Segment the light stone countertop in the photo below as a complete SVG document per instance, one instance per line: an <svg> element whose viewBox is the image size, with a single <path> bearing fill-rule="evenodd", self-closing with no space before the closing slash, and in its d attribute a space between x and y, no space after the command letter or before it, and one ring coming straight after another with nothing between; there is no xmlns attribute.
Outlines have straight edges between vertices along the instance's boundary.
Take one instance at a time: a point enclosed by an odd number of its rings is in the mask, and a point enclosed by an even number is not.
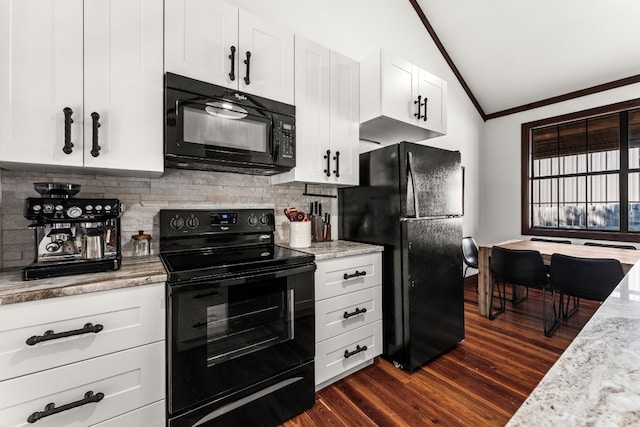
<svg viewBox="0 0 640 427"><path fill-rule="evenodd" d="M610 426L640 426L640 262L633 267L573 341L510 420L507 426Z"/></svg>
<svg viewBox="0 0 640 427"><path fill-rule="evenodd" d="M295 250L315 255L315 260L317 261L342 257L378 252L382 252L385 248L382 246L374 245L342 240L334 240L336 241L324 242L320 242L312 243L311 247L305 248L292 248L286 243L279 243L280 246L288 247Z"/></svg>
<svg viewBox="0 0 640 427"><path fill-rule="evenodd" d="M65 276L60 277L23 281L19 269L8 271L0 272L0 305L32 301L49 298L59 297L144 285L167 281L167 275L159 256L155 255L140 257L124 257L120 269L113 271Z"/></svg>
<svg viewBox="0 0 640 427"><path fill-rule="evenodd" d="M26 281L22 280L20 269L7 270L0 272L0 305L25 302L58 297L144 285L162 282L166 282L168 276L158 255L152 255L143 257L124 257L120 270L97 273L92 273ZM374 252L381 252L384 248L380 246L338 240L338 241L315 243L310 248L296 249L303 252L314 254L316 260L328 259Z"/></svg>

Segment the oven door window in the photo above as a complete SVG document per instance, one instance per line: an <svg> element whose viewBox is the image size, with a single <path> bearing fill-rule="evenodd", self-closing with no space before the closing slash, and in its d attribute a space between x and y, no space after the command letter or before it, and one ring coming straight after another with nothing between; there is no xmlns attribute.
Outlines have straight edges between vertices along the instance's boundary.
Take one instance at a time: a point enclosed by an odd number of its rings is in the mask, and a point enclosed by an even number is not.
<svg viewBox="0 0 640 427"><path fill-rule="evenodd" d="M206 103L182 102L179 110L182 116L182 142L201 145L208 149L234 151L252 153L270 153L271 119L262 115L258 111L222 101L211 101Z"/></svg>
<svg viewBox="0 0 640 427"><path fill-rule="evenodd" d="M221 288L218 296L207 308L207 366L210 367L281 343L293 339L294 300L293 289L282 291L267 290L265 293L256 288L250 295L236 295L235 288Z"/></svg>

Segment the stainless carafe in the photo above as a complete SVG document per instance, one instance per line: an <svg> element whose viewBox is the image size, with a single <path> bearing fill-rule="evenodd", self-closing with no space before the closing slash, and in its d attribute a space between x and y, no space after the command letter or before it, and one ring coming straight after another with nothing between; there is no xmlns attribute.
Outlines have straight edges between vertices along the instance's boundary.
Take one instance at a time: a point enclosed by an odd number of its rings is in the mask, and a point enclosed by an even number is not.
<svg viewBox="0 0 640 427"><path fill-rule="evenodd" d="M102 259L104 256L105 248L104 235L102 229L97 227L92 228L86 228L86 235L83 236L82 241L82 250L83 258L95 260L96 259Z"/></svg>

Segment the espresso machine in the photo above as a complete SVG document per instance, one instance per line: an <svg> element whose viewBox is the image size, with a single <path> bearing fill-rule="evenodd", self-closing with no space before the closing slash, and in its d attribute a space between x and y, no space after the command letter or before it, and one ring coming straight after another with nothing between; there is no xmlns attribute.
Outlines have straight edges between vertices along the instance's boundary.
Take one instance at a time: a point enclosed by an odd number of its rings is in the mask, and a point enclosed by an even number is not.
<svg viewBox="0 0 640 427"><path fill-rule="evenodd" d="M93 199L73 198L80 190L80 185L65 183L34 183L34 188L42 197L26 198L24 208L24 217L32 221L29 227L34 229L35 258L33 262L22 270L22 280L29 280L78 274L116 270L120 268L121 262L120 217L123 207L118 199Z"/></svg>

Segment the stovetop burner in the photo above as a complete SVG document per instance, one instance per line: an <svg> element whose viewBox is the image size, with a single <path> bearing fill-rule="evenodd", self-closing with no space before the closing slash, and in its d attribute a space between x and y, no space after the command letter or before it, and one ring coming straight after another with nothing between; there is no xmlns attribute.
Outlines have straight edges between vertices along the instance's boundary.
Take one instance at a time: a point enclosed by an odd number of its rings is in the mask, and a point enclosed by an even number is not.
<svg viewBox="0 0 640 427"><path fill-rule="evenodd" d="M273 209L235 209L232 210L160 210L160 255L168 274L168 283L175 284L184 282L245 274L250 271L277 270L292 268L298 265L314 262L313 255L279 246L273 243L273 234L275 230Z"/></svg>

